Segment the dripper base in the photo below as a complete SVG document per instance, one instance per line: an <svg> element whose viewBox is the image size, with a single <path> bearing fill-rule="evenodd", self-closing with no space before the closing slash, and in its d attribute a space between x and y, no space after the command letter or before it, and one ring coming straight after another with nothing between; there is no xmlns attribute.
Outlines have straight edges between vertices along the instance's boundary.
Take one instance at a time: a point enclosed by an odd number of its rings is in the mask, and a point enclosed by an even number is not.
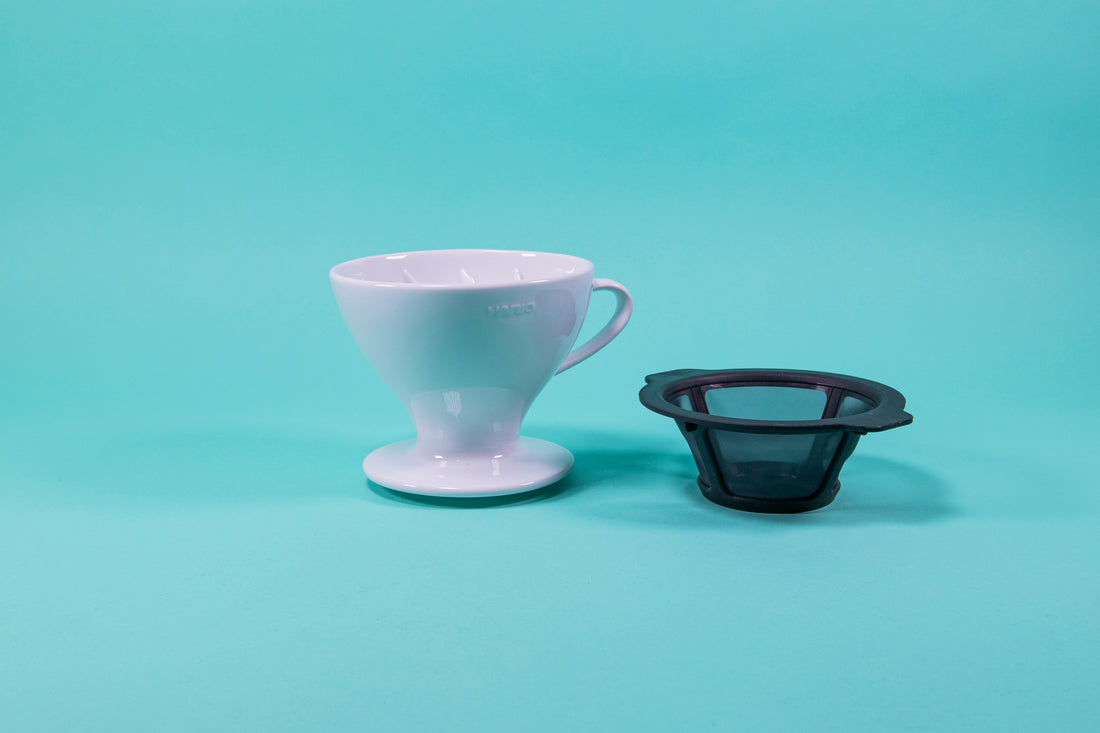
<svg viewBox="0 0 1100 733"><path fill-rule="evenodd" d="M573 456L568 450L551 442L532 438L522 437L502 453L466 453L438 457L426 456L416 448L416 440L407 440L385 446L370 453L363 462L364 473L372 481L384 487L403 492L432 496L453 497L492 497L526 492L552 484L566 475L573 466Z"/></svg>

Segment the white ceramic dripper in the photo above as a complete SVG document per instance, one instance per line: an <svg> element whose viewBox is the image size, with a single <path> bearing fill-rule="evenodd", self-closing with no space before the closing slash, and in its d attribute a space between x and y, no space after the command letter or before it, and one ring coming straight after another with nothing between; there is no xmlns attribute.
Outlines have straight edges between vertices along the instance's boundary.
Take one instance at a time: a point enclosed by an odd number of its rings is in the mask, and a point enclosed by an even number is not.
<svg viewBox="0 0 1100 733"><path fill-rule="evenodd" d="M564 254L505 250L436 250L367 257L343 263L331 269L330 277L341 313L364 355L409 411L416 426L417 438L385 446L367 455L363 468L369 478L382 486L414 493L449 496L492 496L531 490L559 480L573 466L572 454L553 443L519 436L520 425L531 403L551 377L590 356L618 335L629 319L633 305L628 291L614 280L594 279L592 262ZM589 341L572 351L594 289L611 289L619 299L610 322Z"/></svg>

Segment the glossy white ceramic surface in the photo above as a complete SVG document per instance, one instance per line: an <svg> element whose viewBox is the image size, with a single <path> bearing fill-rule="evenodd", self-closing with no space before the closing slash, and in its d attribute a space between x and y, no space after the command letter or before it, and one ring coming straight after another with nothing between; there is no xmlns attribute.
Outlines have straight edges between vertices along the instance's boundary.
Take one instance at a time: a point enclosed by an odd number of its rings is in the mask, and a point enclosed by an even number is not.
<svg viewBox="0 0 1100 733"><path fill-rule="evenodd" d="M367 257L335 266L330 274L335 296L346 323L364 355L405 405L415 424L418 437L413 445L387 446L364 460L366 475L383 486L418 493L469 496L497 495L528 490L553 482L566 473L573 461L519 440L520 424L535 397L557 371L567 369L601 349L625 327L633 307L628 291L613 280L594 280L592 262L564 254L503 250L437 250ZM588 342L570 353L581 327L593 288L614 290L619 303L609 323Z"/></svg>
<svg viewBox="0 0 1100 733"><path fill-rule="evenodd" d="M370 453L363 462L363 471L376 483L396 490L427 495L460 497L506 495L547 486L565 476L573 465L573 456L568 450L551 442L522 436L500 453L479 452L451 453L427 455L418 447L416 440L403 441L385 446Z"/></svg>

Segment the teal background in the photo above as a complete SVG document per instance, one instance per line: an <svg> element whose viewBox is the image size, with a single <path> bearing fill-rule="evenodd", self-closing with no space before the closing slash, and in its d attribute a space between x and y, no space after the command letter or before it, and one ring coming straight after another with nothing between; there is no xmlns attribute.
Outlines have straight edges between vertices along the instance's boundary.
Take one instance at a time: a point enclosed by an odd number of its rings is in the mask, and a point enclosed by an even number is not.
<svg viewBox="0 0 1100 733"><path fill-rule="evenodd" d="M1100 715L1100 544L1097 466L1100 345L1100 10L1095 3L452 3L189 2L7 3L0 11L0 727L6 731L291 730L1090 730ZM525 433L561 442L577 455L573 474L552 490L510 501L421 501L367 486L359 462L371 448L413 435L410 420L354 347L329 292L328 267L355 256L413 249L486 246L579 253L634 292L635 320L604 352L553 381L529 413ZM674 425L636 403L645 373L681 367L784 367L839 371L885 382L907 394L914 425L862 439L834 506L789 518L742 514L707 503L693 485L693 465ZM612 297L597 295L582 339L611 314Z"/></svg>

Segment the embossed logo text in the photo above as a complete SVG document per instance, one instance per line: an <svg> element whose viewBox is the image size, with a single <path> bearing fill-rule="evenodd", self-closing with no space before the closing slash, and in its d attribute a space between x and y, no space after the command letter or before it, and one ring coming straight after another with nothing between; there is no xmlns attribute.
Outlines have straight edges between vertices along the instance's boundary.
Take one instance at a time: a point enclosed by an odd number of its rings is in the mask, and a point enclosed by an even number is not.
<svg viewBox="0 0 1100 733"><path fill-rule="evenodd" d="M533 300L521 303L516 303L497 305L492 305L487 307L487 315L491 317L504 318L511 318L529 314L535 311L535 304Z"/></svg>

